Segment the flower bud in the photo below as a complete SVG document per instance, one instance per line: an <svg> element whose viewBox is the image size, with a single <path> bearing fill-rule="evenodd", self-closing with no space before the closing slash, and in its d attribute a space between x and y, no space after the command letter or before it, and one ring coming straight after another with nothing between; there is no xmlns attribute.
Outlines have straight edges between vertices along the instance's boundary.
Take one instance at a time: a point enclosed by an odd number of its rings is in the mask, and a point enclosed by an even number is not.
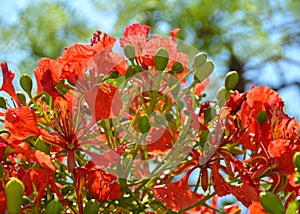
<svg viewBox="0 0 300 214"><path fill-rule="evenodd" d="M151 128L150 121L150 120L148 116L144 114L144 115L141 116L138 120L137 125L140 132L144 134L145 133L149 132L150 128Z"/></svg>
<svg viewBox="0 0 300 214"><path fill-rule="evenodd" d="M131 60L133 60L133 59L135 56L135 49L134 47L130 45L126 45L124 49L124 53L127 58Z"/></svg>
<svg viewBox="0 0 300 214"><path fill-rule="evenodd" d="M194 80L198 82L202 82L204 80L213 72L214 68L214 63L213 65L212 61L208 60L209 61L206 61L203 65L199 67L195 67L194 70L195 68Z"/></svg>
<svg viewBox="0 0 300 214"><path fill-rule="evenodd" d="M193 67L192 65L193 69L196 69L200 67L206 62L207 58L207 54L203 52L198 53L194 58L193 65Z"/></svg>
<svg viewBox="0 0 300 214"><path fill-rule="evenodd" d="M183 72L184 70L184 69L183 65L179 62L175 62L172 67L172 71L174 71L174 73L179 74Z"/></svg>
<svg viewBox="0 0 300 214"><path fill-rule="evenodd" d="M274 193L270 192L262 192L260 195L260 202L266 212L267 211L269 213L273 213L284 214L284 208L280 200Z"/></svg>
<svg viewBox="0 0 300 214"><path fill-rule="evenodd" d="M8 182L6 185L5 189L7 204L7 210L8 214L12 214L21 213L21 207L23 199L22 198L24 194L24 184L18 179L14 177L12 177Z"/></svg>
<svg viewBox="0 0 300 214"><path fill-rule="evenodd" d="M239 78L239 76L237 72L235 71L231 71L227 73L225 77L225 86L226 90L233 90L236 85L237 85Z"/></svg>
<svg viewBox="0 0 300 214"><path fill-rule="evenodd" d="M19 100L22 105L26 105L26 99L25 95L21 92L16 92L16 94Z"/></svg>
<svg viewBox="0 0 300 214"><path fill-rule="evenodd" d="M96 199L91 199L91 200L87 202L84 208L84 214L97 214L99 209L99 205L98 201L94 200Z"/></svg>
<svg viewBox="0 0 300 214"><path fill-rule="evenodd" d="M25 74L22 74L20 78L20 84L23 90L30 96L31 96L32 86L32 80L29 75Z"/></svg>
<svg viewBox="0 0 300 214"><path fill-rule="evenodd" d="M268 120L268 116L266 112L262 110L262 111L259 112L257 116L257 121L258 119L259 124L261 124L261 125L267 122Z"/></svg>
<svg viewBox="0 0 300 214"><path fill-rule="evenodd" d="M202 170L201 168L200 181L201 185L204 192L206 192L208 188L209 179L208 175L208 171L207 168L203 168Z"/></svg>
<svg viewBox="0 0 300 214"><path fill-rule="evenodd" d="M63 206L61 201L57 198L52 200L51 200L47 206L46 210L46 214L60 214L63 209Z"/></svg>
<svg viewBox="0 0 300 214"><path fill-rule="evenodd" d="M159 48L156 52L154 57L155 67L156 65L156 70L160 71L164 71L164 70L166 67L168 63L169 59L169 55L166 49L162 48Z"/></svg>
<svg viewBox="0 0 300 214"><path fill-rule="evenodd" d="M298 170L300 173L300 152L296 152L293 158L293 163L294 161L295 166Z"/></svg>

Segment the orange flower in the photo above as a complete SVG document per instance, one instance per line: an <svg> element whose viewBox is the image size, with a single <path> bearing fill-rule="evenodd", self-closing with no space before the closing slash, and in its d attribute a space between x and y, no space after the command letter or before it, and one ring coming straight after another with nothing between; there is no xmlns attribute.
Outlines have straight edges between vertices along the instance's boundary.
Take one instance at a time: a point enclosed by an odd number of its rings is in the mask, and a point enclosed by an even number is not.
<svg viewBox="0 0 300 214"><path fill-rule="evenodd" d="M0 91L4 91L8 93L14 100L18 105L19 106L20 106L20 102L15 92L15 89L12 83L13 79L14 79L15 75L12 71L8 70L8 66L6 62L6 61L0 63L0 66L2 70L3 77L3 81L2 85L0 89Z"/></svg>
<svg viewBox="0 0 300 214"><path fill-rule="evenodd" d="M162 201L168 209L175 211L176 211L187 208L187 207L191 206L203 198L203 196L199 194L196 193L196 194L191 191L188 185L188 180L190 173L187 173L180 181L169 183L168 184L156 185L153 187L153 191L154 197L158 200Z"/></svg>
<svg viewBox="0 0 300 214"><path fill-rule="evenodd" d="M33 111L26 107L21 107L13 109L8 109L5 114L5 118L4 125L10 132L11 136L15 139L19 140L23 140L30 136L37 137L40 135L40 131L38 127L37 126L36 120L37 120L35 113Z"/></svg>
<svg viewBox="0 0 300 214"><path fill-rule="evenodd" d="M96 166L91 162L87 162L89 163L85 166L87 178L86 176L86 185L87 187L94 197L101 204L102 204L107 200L111 200L117 198L121 196L120 187L121 186L117 183L117 179L118 178L113 175L107 173L103 170Z"/></svg>

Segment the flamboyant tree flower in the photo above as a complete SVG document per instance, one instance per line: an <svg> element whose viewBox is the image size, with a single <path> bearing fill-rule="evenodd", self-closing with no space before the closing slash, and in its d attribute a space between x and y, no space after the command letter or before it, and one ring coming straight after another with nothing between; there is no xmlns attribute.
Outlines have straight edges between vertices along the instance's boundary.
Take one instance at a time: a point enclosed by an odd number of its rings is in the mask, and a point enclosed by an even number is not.
<svg viewBox="0 0 300 214"><path fill-rule="evenodd" d="M148 38L149 34L150 28L149 26L137 24L129 25L125 30L123 38L120 38L121 47L125 47L126 45L130 45L134 47L135 51L135 58L138 63L146 70L156 66L154 61L154 57L156 53L160 48L164 48L168 53L168 62L165 70L170 70L175 62L179 62L183 65L184 69L182 73L178 75L174 74L180 78L187 72L188 56L184 53L179 51L176 41L176 37L180 29L177 28L170 31L172 38L168 38L156 37Z"/></svg>
<svg viewBox="0 0 300 214"><path fill-rule="evenodd" d="M10 95L14 100L17 104L19 106L20 106L20 102L19 99L16 94L15 89L12 82L15 76L15 74L11 71L8 68L8 66L5 60L4 62L0 62L0 66L2 70L3 79L2 80L2 85L0 89L0 91L4 91Z"/></svg>

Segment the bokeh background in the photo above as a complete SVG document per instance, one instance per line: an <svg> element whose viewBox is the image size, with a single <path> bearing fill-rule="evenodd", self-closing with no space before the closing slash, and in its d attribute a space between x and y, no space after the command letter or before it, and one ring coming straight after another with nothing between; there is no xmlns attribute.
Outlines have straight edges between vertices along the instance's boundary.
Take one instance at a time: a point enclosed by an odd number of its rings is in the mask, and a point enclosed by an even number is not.
<svg viewBox="0 0 300 214"><path fill-rule="evenodd" d="M13 71L19 74L24 73L32 74L40 57L56 58L62 53L63 48L78 42L87 43L97 29L110 34L117 38L122 36L125 26L136 22L152 26L152 33L159 34L168 34L170 29L177 27L182 29L179 38L200 50L206 52L216 65L216 72L222 78L227 71L235 70L239 72L241 79L237 87L240 91L248 90L252 85L268 85L279 92L286 104L286 112L300 119L300 21L300 1L294 0L268 0L264 1L254 0L216 0L212 1L204 0L176 0L122 1L113 0L107 1L85 0L39 1L22 0L14 1L0 0L1 9L0 18L0 61L6 60Z"/></svg>

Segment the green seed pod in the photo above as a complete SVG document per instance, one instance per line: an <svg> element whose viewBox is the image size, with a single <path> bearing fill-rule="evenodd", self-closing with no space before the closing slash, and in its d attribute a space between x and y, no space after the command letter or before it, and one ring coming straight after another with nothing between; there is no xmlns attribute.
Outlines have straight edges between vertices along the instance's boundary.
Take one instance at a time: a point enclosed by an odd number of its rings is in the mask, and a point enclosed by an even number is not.
<svg viewBox="0 0 300 214"><path fill-rule="evenodd" d="M137 124L138 128L141 133L145 133L149 132L150 128L151 128L150 121L149 117L148 116L144 114L144 115L141 116L138 120Z"/></svg>
<svg viewBox="0 0 300 214"><path fill-rule="evenodd" d="M24 184L19 179L12 177L8 182L6 185L5 191L6 193L7 206L7 210L8 214L16 214L21 213L21 207L23 200L22 198L24 194Z"/></svg>
<svg viewBox="0 0 300 214"><path fill-rule="evenodd" d="M124 53L127 58L131 60L133 60L135 56L135 49L134 47L130 45L126 45L124 49Z"/></svg>
<svg viewBox="0 0 300 214"><path fill-rule="evenodd" d="M60 214L63 209L63 205L61 201L57 198L56 198L52 200L51 200L47 206L46 210L46 214Z"/></svg>
<svg viewBox="0 0 300 214"><path fill-rule="evenodd" d="M98 201L94 200L96 199L91 199L91 200L87 202L84 208L84 214L97 214L99 209L99 205Z"/></svg>
<svg viewBox="0 0 300 214"><path fill-rule="evenodd" d="M30 96L31 96L32 87L33 83L32 85L32 80L29 75L25 74L22 74L20 78L20 84L23 90Z"/></svg>
<svg viewBox="0 0 300 214"><path fill-rule="evenodd" d="M212 61L209 60L205 62L202 66L198 67L195 68L194 80L198 82L202 82L204 80L213 72L214 68L214 63L213 65Z"/></svg>
<svg viewBox="0 0 300 214"><path fill-rule="evenodd" d="M226 90L233 90L236 85L237 85L239 78L239 76L237 72L235 71L231 71L227 73L225 77L225 86Z"/></svg>
<svg viewBox="0 0 300 214"><path fill-rule="evenodd" d="M166 49L162 48L159 48L156 52L154 57L154 61L156 68L156 70L160 71L164 71L164 70L166 67L168 63L169 59L169 55Z"/></svg>
<svg viewBox="0 0 300 214"><path fill-rule="evenodd" d="M257 116L257 121L258 119L259 124L263 124L267 122L268 121L268 117L267 113L263 110L259 112Z"/></svg>
<svg viewBox="0 0 300 214"><path fill-rule="evenodd" d="M271 192L262 192L260 195L260 202L264 209L266 211L272 214L284 214L285 211L283 206L280 200L276 195Z"/></svg>

